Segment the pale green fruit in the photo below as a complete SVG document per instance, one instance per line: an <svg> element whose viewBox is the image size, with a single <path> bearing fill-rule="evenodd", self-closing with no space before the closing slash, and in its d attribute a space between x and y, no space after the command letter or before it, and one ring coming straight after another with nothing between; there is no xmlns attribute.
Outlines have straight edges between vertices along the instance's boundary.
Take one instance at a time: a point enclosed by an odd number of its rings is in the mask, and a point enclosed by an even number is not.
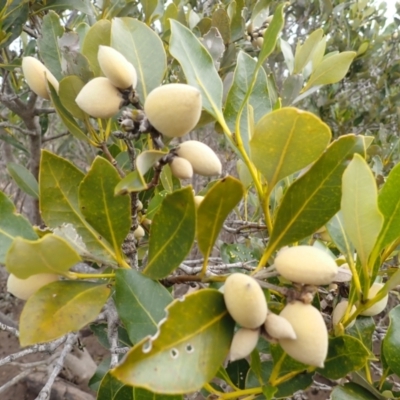
<svg viewBox="0 0 400 400"><path fill-rule="evenodd" d="M296 300L295 302L287 304L279 315L289 321L295 332L297 339L279 339L280 344L287 354L296 360L305 364L322 368L328 352L328 334L326 326L322 316L320 312L310 304L305 304Z"/></svg>
<svg viewBox="0 0 400 400"><path fill-rule="evenodd" d="M50 283L59 280L59 275L43 273L30 276L26 279L21 279L12 274L9 275L7 282L7 291L9 292L19 299L26 300L42 287Z"/></svg>
<svg viewBox="0 0 400 400"><path fill-rule="evenodd" d="M145 232L143 228L139 225L135 231L133 233L135 238L138 240L145 236Z"/></svg>
<svg viewBox="0 0 400 400"><path fill-rule="evenodd" d="M192 166L189 161L183 158L179 157L174 157L170 163L170 168L173 175L179 179L188 179L192 178L193 174L193 170Z"/></svg>
<svg viewBox="0 0 400 400"><path fill-rule="evenodd" d="M271 312L269 312L265 321L264 326L266 331L272 338L279 339L296 339L296 334L292 326L287 319L284 318Z"/></svg>
<svg viewBox="0 0 400 400"><path fill-rule="evenodd" d="M333 311L332 316L332 323L334 326L337 325L344 315L348 305L348 301L344 300L339 303L338 303ZM348 324L346 328L350 328L355 324L356 320L355 319L349 324ZM354 313L356 311L356 307L353 305L351 310L350 315Z"/></svg>
<svg viewBox="0 0 400 400"><path fill-rule="evenodd" d="M251 330L253 329L240 328L235 334L231 343L229 359L232 362L247 357L253 351L257 344L260 334L259 329Z"/></svg>
<svg viewBox="0 0 400 400"><path fill-rule="evenodd" d="M98 60L101 70L114 86L121 89L126 89L131 87L135 88L137 84L137 74L133 65L119 52L112 47L100 45L98 52Z"/></svg>
<svg viewBox="0 0 400 400"><path fill-rule="evenodd" d="M336 264L332 257L322 250L312 246L302 245L288 248L285 248L278 252L274 262L276 269L283 277L293 282L314 285L327 285L331 283L335 277L338 271L337 265Z"/></svg>
<svg viewBox="0 0 400 400"><path fill-rule="evenodd" d="M39 96L45 99L50 99L49 93L47 89L47 79L58 93L59 83L52 73L38 60L33 57L28 57L23 57L22 64L22 70L27 83L31 90Z"/></svg>
<svg viewBox="0 0 400 400"><path fill-rule="evenodd" d="M219 159L215 153L210 147L203 143L198 141L192 140L182 142L179 146L175 151L178 156L184 158L190 162L193 168L193 171L198 174L204 176L211 176L220 175L222 171L222 167L221 163Z"/></svg>
<svg viewBox="0 0 400 400"><path fill-rule="evenodd" d="M250 276L240 273L231 274L226 280L224 287L224 298L227 309L234 320L244 328L255 329L261 326L266 319L268 310L267 303L262 290L260 286L256 280Z"/></svg>
<svg viewBox="0 0 400 400"><path fill-rule="evenodd" d="M152 126L164 135L171 138L176 137L182 137L193 129L197 124L200 118L202 106L201 92L196 88L185 84L172 83L159 87L150 92L145 101L144 108L145 113Z"/></svg>
<svg viewBox="0 0 400 400"><path fill-rule="evenodd" d="M194 195L194 200L196 208L198 208L204 199L204 196L202 196L196 195L195 197Z"/></svg>
<svg viewBox="0 0 400 400"><path fill-rule="evenodd" d="M109 118L117 114L123 102L122 95L114 85L105 77L99 77L91 80L82 88L75 100L79 107L85 112L91 116L97 118Z"/></svg>
<svg viewBox="0 0 400 400"><path fill-rule="evenodd" d="M385 297L366 310L360 313L360 315L367 316L374 316L378 314L383 311L386 307L388 300L388 295L385 296ZM368 299L373 299L376 295L381 289L384 285L385 284L375 282L371 287L368 294Z"/></svg>

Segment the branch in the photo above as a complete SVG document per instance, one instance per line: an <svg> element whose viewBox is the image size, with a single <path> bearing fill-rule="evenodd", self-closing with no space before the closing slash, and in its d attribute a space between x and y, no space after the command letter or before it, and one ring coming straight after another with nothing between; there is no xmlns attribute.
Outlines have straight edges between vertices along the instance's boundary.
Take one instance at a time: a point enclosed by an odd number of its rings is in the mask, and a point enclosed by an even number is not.
<svg viewBox="0 0 400 400"><path fill-rule="evenodd" d="M32 372L32 369L26 369L21 372L13 378L0 387L0 393L2 393L15 384L22 380Z"/></svg>
<svg viewBox="0 0 400 400"><path fill-rule="evenodd" d="M6 331L12 333L14 336L19 337L19 331L15 328L7 325L0 322L0 330Z"/></svg>
<svg viewBox="0 0 400 400"><path fill-rule="evenodd" d="M30 354L41 352L45 352L52 353L62 344L67 340L67 335L61 338L49 343L35 345L16 353L14 353L0 360L0 366L4 365L17 359Z"/></svg>
<svg viewBox="0 0 400 400"><path fill-rule="evenodd" d="M107 324L108 325L107 334L110 346L111 357L110 368L114 368L118 363L118 354L116 349L118 348L118 328L119 322L118 315L116 311L115 306L112 300L109 300L106 306Z"/></svg>
<svg viewBox="0 0 400 400"><path fill-rule="evenodd" d="M35 400L46 400L50 398L51 390L52 385L53 385L56 378L60 372L64 365L64 361L66 357L71 351L73 346L77 340L78 334L74 333L67 334L67 339L64 347L58 359L55 364L53 369L45 385L41 390Z"/></svg>

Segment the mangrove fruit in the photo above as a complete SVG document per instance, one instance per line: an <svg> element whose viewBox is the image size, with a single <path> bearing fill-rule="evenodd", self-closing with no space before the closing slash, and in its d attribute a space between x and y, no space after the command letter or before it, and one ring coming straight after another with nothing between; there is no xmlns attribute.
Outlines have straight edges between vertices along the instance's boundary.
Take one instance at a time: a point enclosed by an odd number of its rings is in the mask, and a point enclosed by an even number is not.
<svg viewBox="0 0 400 400"><path fill-rule="evenodd" d="M192 166L189 161L183 158L179 157L174 157L170 163L170 168L173 175L179 179L188 179L192 178L193 174L193 170Z"/></svg>
<svg viewBox="0 0 400 400"><path fill-rule="evenodd" d="M383 311L386 307L388 300L388 293L386 296L369 308L360 313L360 315L367 316L374 316L378 314ZM368 295L368 299L373 299L376 295L381 289L384 285L384 284L376 282L375 281L369 290Z"/></svg>
<svg viewBox="0 0 400 400"><path fill-rule="evenodd" d="M271 312L269 312L267 316L266 320L264 324L265 329L269 336L276 339L296 339L296 334L292 326L287 319L284 318Z"/></svg>
<svg viewBox="0 0 400 400"><path fill-rule="evenodd" d="M42 287L50 283L58 280L59 276L55 274L42 273L40 274L33 275L25 279L21 279L17 277L13 274L10 274L7 281L7 291L9 292L19 299L26 300Z"/></svg>
<svg viewBox="0 0 400 400"><path fill-rule="evenodd" d="M240 328L235 334L231 343L229 359L231 362L247 357L253 351L257 344L259 338L260 332L259 334L259 329L251 330L253 329Z"/></svg>

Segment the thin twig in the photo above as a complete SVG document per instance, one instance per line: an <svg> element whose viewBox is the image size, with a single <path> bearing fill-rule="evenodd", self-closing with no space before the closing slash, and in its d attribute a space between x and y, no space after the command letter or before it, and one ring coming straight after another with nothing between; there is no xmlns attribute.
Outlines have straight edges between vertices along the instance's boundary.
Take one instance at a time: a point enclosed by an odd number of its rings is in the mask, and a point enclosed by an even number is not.
<svg viewBox="0 0 400 400"><path fill-rule="evenodd" d="M115 306L111 298L107 304L105 309L107 317L107 332L108 340L110 345L111 359L110 364L110 368L114 368L118 363L118 354L116 349L118 348L118 322L119 324L118 315Z"/></svg>
<svg viewBox="0 0 400 400"><path fill-rule="evenodd" d="M19 337L19 331L15 328L7 325L0 322L0 330L6 331L12 333L14 336Z"/></svg>
<svg viewBox="0 0 400 400"><path fill-rule="evenodd" d="M51 354L62 344L67 340L67 334L61 338L49 343L39 344L35 345L23 350L12 354L0 360L0 366L4 365L10 362L12 362L19 358L26 356L26 355L41 352L46 352Z"/></svg>
<svg viewBox="0 0 400 400"><path fill-rule="evenodd" d="M0 127L12 129L16 130L26 135L33 136L35 135L35 133L26 129L23 128L17 125L12 124L8 122L0 122Z"/></svg>
<svg viewBox="0 0 400 400"><path fill-rule="evenodd" d="M2 393L9 388L17 383L22 380L32 372L32 369L26 369L21 372L13 378L0 387L0 393Z"/></svg>
<svg viewBox="0 0 400 400"><path fill-rule="evenodd" d="M64 365L65 358L71 351L77 339L78 334L74 333L69 333L67 337L65 345L61 352L59 357L56 362L52 371L45 385L41 390L35 400L45 400L50 399L51 389L53 385L56 378L62 369Z"/></svg>
<svg viewBox="0 0 400 400"><path fill-rule="evenodd" d="M58 139L62 137L67 136L71 133L69 132L65 132L54 136L48 137L43 138L42 141L43 143L53 140Z"/></svg>

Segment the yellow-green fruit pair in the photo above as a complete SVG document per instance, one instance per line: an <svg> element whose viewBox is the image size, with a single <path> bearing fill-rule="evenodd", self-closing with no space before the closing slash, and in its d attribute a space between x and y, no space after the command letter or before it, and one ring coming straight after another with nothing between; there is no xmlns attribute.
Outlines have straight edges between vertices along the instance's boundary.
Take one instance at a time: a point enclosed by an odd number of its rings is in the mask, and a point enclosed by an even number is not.
<svg viewBox="0 0 400 400"><path fill-rule="evenodd" d="M203 143L198 141L192 140L182 142L179 146L175 151L178 156L186 160L190 163L194 173L204 176L209 176L220 175L222 171L222 165L218 157L215 153L210 147Z"/></svg>
<svg viewBox="0 0 400 400"><path fill-rule="evenodd" d="M280 344L287 354L296 360L305 364L322 368L328 352L328 334L326 326L322 316L320 312L310 304L305 304L299 301L295 301L287 304L280 314L280 316L286 319L293 328L297 339L279 339Z"/></svg>
<svg viewBox="0 0 400 400"><path fill-rule="evenodd" d="M57 92L59 88L59 83L52 73L38 60L34 58L29 56L30 57L24 57L22 61L22 70L27 83L31 90L39 96L45 99L50 99L49 93L47 89L47 82L48 80Z"/></svg>
<svg viewBox="0 0 400 400"><path fill-rule="evenodd" d="M60 276L53 274L49 274L43 273L30 276L26 279L21 279L12 274L9 275L7 282L7 291L9 292L19 299L26 300L42 287L50 283L58 280Z"/></svg>
<svg viewBox="0 0 400 400"><path fill-rule="evenodd" d="M98 57L99 65L106 77L98 77L93 79L86 84L79 93L75 101L82 110L91 116L97 118L109 118L115 115L119 110L123 104L122 93L117 89L127 89L131 87L135 87L137 83L137 76L136 71L132 64L120 53L111 47L105 46L99 46Z"/></svg>
<svg viewBox="0 0 400 400"><path fill-rule="evenodd" d="M193 174L193 168L190 162L184 158L180 157L174 157L170 163L170 168L172 173L176 178L181 179L188 179L192 178Z"/></svg>
<svg viewBox="0 0 400 400"><path fill-rule="evenodd" d="M300 245L280 250L275 259L274 264L278 272L285 278L293 282L312 285L326 285L331 283L335 277L338 271L335 261L327 253L320 249L312 246Z"/></svg>
<svg viewBox="0 0 400 400"><path fill-rule="evenodd" d="M265 322L268 310L267 303L262 290L257 281L253 278L247 275L240 273L233 273L226 279L224 287L224 298L227 309L230 314L235 321L244 328L251 329L257 329Z"/></svg>
<svg viewBox="0 0 400 400"><path fill-rule="evenodd" d="M196 88L186 84L177 84L169 84L161 86L151 91L145 101L144 110L148 119L152 126L165 136L172 138L177 137L181 137L191 131L197 124L200 118L202 106L201 92Z"/></svg>

